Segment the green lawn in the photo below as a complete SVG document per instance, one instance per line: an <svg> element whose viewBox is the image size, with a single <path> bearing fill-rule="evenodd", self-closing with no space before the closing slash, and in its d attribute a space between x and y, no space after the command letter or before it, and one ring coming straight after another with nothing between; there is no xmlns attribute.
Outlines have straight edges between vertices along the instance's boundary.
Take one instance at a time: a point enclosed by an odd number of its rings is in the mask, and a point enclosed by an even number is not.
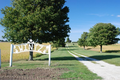
<svg viewBox="0 0 120 80"><path fill-rule="evenodd" d="M2 69L26 69L41 68L49 68L49 69L54 68L65 68L69 70L67 71L65 71L60 77L61 79L72 80L93 80L97 79L95 80L99 79L98 80L102 78L98 77L95 73L93 73L87 69L87 67L85 66L77 60L75 59L77 58L75 58L67 52L66 48L59 48L59 49L54 51L53 53L52 51L51 58L51 66L49 67L48 64L48 55L44 55L40 57L34 58L34 61L23 61L23 60L21 61L13 62L13 67L7 67L8 65L8 63L2 63ZM74 47L75 49L75 46Z"/></svg>
<svg viewBox="0 0 120 80"><path fill-rule="evenodd" d="M100 53L96 51L87 50L83 50L83 48L78 47L77 43L73 45L73 44L70 43L68 44L70 49L71 50L79 54L82 54L86 56L90 56L89 57L97 59L102 60L111 64L113 64L119 66L120 66L120 53L116 52L111 52L113 53L109 52L104 53L106 52L102 53Z"/></svg>

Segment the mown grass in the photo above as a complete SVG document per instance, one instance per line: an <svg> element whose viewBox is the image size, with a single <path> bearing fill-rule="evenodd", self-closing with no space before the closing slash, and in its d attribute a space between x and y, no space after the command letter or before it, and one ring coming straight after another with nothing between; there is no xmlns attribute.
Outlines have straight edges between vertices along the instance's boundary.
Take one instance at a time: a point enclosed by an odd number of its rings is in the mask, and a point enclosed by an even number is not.
<svg viewBox="0 0 120 80"><path fill-rule="evenodd" d="M83 48L77 46L79 45L75 44L74 45L72 44L68 44L72 47L70 47L72 51L76 52L77 53L82 54L89 57L97 59L102 60L111 64L118 65L116 66L120 66L120 61L119 63L120 59L120 53L118 52L105 52L101 53L98 51L87 50L83 50ZM110 49L117 50L115 49L117 45L118 49L120 46L120 45L116 44L116 45L108 45ZM107 51L109 51L108 48ZM104 51L104 46L103 49ZM98 48L98 47L97 46L97 48ZM110 47L111 47L112 48L110 48Z"/></svg>
<svg viewBox="0 0 120 80"><path fill-rule="evenodd" d="M45 68L49 69L54 68L65 68L69 70L67 71L65 71L60 77L60 79L73 80L93 80L97 79L95 80L99 79L97 80L102 79L96 75L98 74L93 73L87 69L87 67L85 66L77 60L75 59L77 58L75 58L67 52L66 48L59 48L59 49L54 51L53 53L52 51L51 58L51 65L49 68L48 63L48 55L44 55L40 57L34 58L34 61L23 61L25 60L13 62L13 67L7 67L6 63L1 64L4 66L1 68L6 69L26 69L41 68Z"/></svg>

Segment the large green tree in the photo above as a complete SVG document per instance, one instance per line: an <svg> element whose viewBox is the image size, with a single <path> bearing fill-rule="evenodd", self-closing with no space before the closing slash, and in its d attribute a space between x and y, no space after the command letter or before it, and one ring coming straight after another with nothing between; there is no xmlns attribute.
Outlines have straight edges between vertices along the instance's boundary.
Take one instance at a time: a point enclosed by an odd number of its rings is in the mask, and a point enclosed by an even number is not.
<svg viewBox="0 0 120 80"><path fill-rule="evenodd" d="M99 45L100 47L100 53L102 53L102 45L107 45L117 43L119 39L115 37L119 34L119 29L115 27L115 26L110 23L100 23L96 24L95 26L92 26L94 27L89 30L90 31L88 35L88 39L87 39L89 43L89 45L94 46L95 46Z"/></svg>
<svg viewBox="0 0 120 80"><path fill-rule="evenodd" d="M79 37L78 44L79 46L83 46L85 51L85 46L87 46L88 45L87 40L88 33L87 32L83 32L83 34L82 34L80 39Z"/></svg>
<svg viewBox="0 0 120 80"><path fill-rule="evenodd" d="M65 0L12 0L12 7L6 7L0 11L4 14L4 17L1 19L0 24L5 27L4 31L4 35L3 37L7 39L7 40L12 42L13 43L25 43L29 40L31 39L35 42L41 43L43 42L58 41L60 37L61 38L64 38L69 35L68 34L70 31L70 26L65 24L69 21L68 14L69 10L67 6L64 6L65 2Z"/></svg>

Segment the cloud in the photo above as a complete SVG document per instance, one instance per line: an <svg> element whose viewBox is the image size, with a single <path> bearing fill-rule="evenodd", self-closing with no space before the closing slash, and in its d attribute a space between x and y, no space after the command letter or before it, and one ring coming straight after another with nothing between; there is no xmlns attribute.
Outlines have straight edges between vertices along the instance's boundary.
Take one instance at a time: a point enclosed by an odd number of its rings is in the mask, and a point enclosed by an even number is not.
<svg viewBox="0 0 120 80"><path fill-rule="evenodd" d="M113 16L115 15L110 15Z"/></svg>
<svg viewBox="0 0 120 80"><path fill-rule="evenodd" d="M89 15L93 15L101 17L105 15L97 14L91 14Z"/></svg>
<svg viewBox="0 0 120 80"><path fill-rule="evenodd" d="M109 16L116 16L112 14L88 14L90 15L99 16L97 17ZM120 17L120 15L117 15L117 17Z"/></svg>
<svg viewBox="0 0 120 80"><path fill-rule="evenodd" d="M71 33L78 33L89 32L89 30L85 30L79 29L81 30L71 30Z"/></svg>
<svg viewBox="0 0 120 80"><path fill-rule="evenodd" d="M101 17L105 16L109 16L109 14L90 14L88 15L93 15Z"/></svg>
<svg viewBox="0 0 120 80"><path fill-rule="evenodd" d="M117 15L117 17L120 17L120 15Z"/></svg>
<svg viewBox="0 0 120 80"><path fill-rule="evenodd" d="M120 26L120 22L111 22L112 24L116 26Z"/></svg>
<svg viewBox="0 0 120 80"><path fill-rule="evenodd" d="M71 33L82 33L84 31L78 30L71 30Z"/></svg>

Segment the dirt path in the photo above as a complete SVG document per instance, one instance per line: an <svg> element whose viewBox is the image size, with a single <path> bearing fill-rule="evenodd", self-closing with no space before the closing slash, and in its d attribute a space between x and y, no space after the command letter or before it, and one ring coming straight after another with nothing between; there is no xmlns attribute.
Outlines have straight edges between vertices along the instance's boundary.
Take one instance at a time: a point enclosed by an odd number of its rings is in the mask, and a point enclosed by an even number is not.
<svg viewBox="0 0 120 80"><path fill-rule="evenodd" d="M51 69L43 69L39 68L41 69L38 68L36 69L14 69L10 70L6 69L4 70L0 70L0 80L64 80L66 79L61 79L59 78L62 73L65 73L63 72L68 70L63 68Z"/></svg>
<svg viewBox="0 0 120 80"><path fill-rule="evenodd" d="M111 64L105 63L107 62L97 60L92 58L87 57L83 55L78 54L72 51L72 52L67 51L77 59L79 60L79 62L83 63L87 68L88 66L88 69L94 73L98 74L97 75L102 77L103 79L104 80L120 80L120 66L116 66ZM85 58L80 58L76 55L79 55L83 57Z"/></svg>

